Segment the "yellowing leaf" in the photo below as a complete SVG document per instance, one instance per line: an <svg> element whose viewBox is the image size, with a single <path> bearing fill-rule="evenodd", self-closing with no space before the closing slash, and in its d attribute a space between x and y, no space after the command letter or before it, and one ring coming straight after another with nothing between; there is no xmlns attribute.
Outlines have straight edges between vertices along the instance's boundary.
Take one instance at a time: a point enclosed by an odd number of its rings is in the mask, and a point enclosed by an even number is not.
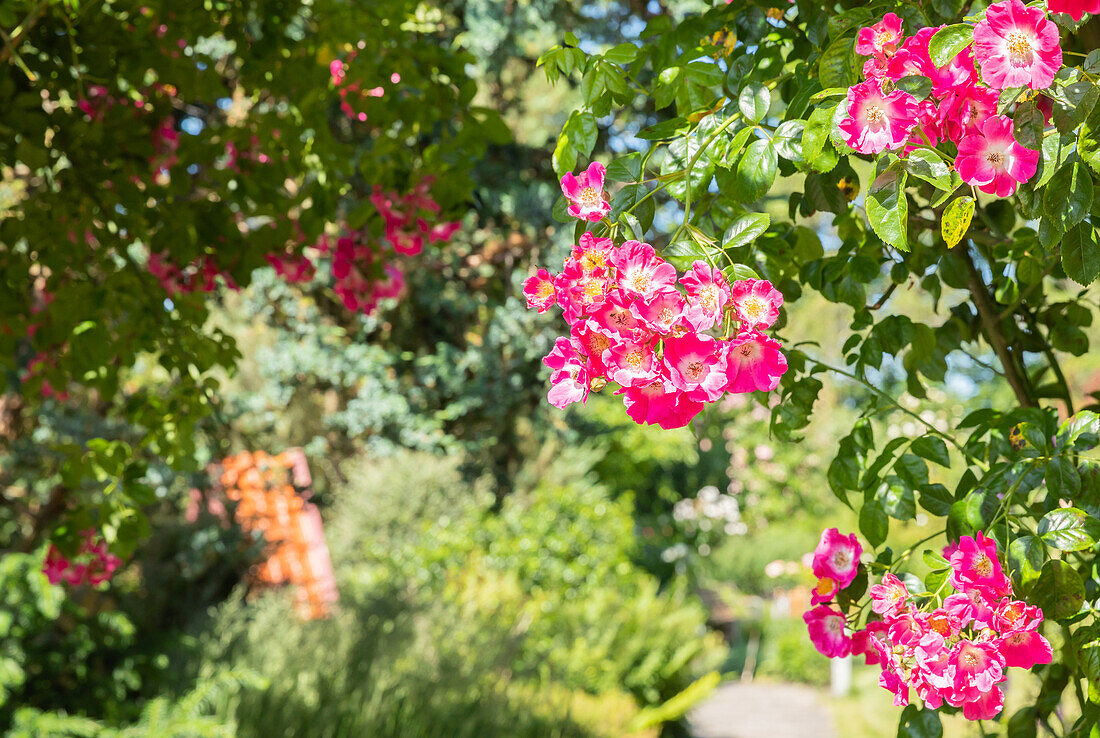
<svg viewBox="0 0 1100 738"><path fill-rule="evenodd" d="M970 225L975 209L973 197L963 196L952 201L944 210L941 221L941 235L949 247L954 247L959 243Z"/></svg>

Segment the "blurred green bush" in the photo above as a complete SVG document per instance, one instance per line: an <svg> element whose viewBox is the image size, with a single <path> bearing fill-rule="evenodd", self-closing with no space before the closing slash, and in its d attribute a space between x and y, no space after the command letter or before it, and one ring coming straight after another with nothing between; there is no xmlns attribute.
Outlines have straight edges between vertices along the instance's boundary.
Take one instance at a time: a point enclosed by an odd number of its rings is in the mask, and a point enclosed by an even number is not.
<svg viewBox="0 0 1100 738"><path fill-rule="evenodd" d="M696 676L720 662L723 653L716 635L707 633L703 608L679 589L659 590L656 580L631 562L634 543L631 500L610 500L605 490L585 479L586 455L558 458L556 479L505 500L496 510L490 491L464 484L456 464L425 455L399 455L383 461L355 464L330 516L329 536L341 597L337 613L326 621L302 622L292 615L285 598L275 595L248 606L236 601L224 604L201 638L204 657L197 674L226 668L262 674L266 688L241 691L223 705L225 721L238 724L237 735L503 736L620 736L640 731L639 708L660 705L689 687Z"/></svg>

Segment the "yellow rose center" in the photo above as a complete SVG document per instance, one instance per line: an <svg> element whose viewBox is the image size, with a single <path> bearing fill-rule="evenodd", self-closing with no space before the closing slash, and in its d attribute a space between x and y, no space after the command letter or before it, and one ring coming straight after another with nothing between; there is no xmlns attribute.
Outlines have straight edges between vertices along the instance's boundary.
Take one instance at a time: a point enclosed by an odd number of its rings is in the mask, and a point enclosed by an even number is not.
<svg viewBox="0 0 1100 738"><path fill-rule="evenodd" d="M584 187L579 194L579 198L583 204L590 206L598 204L602 198L601 193L591 187Z"/></svg>

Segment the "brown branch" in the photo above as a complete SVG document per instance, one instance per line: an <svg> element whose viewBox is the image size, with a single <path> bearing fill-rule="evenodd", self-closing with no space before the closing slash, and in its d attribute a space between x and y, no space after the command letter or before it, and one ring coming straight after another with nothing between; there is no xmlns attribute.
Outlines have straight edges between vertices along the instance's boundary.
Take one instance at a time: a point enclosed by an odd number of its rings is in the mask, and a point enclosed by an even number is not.
<svg viewBox="0 0 1100 738"><path fill-rule="evenodd" d="M1021 367L1007 343L1000 326L997 312L984 281L977 269L964 242L952 250L962 259L968 274L968 287L981 322L982 333L995 352L1003 367L1005 375L1021 407L1037 407L1038 403L1033 397Z"/></svg>

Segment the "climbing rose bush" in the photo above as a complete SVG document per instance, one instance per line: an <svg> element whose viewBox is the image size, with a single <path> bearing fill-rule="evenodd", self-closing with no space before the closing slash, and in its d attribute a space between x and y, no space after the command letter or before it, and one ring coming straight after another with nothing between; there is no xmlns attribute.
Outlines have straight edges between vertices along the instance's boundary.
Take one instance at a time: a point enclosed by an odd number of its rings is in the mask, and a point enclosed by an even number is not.
<svg viewBox="0 0 1100 738"><path fill-rule="evenodd" d="M944 550L939 560L949 573L934 592L913 594L893 572L884 572L881 583L868 588L870 611L861 628L858 620L867 607L855 607L851 599L842 610L830 600L855 579L861 549L854 535L844 537L834 528L824 532L814 555L814 574L819 577L814 608L803 615L811 640L820 652L831 658L863 654L866 664L881 666L880 686L893 693L895 706L909 705L912 692L929 708L958 707L969 720L992 720L1003 710L1004 694L1001 686L1008 678L1008 667L1027 669L1052 662L1052 646L1039 631L1045 619L1041 609L1014 598L1012 585L999 560L996 542L979 532L976 537L964 536Z"/></svg>
<svg viewBox="0 0 1100 738"><path fill-rule="evenodd" d="M817 395L831 382L852 391L859 415L839 438L826 477L831 491L859 522L858 534L827 530L813 561L818 580L806 618L808 637L828 656L861 655L881 666L883 684L899 698L899 737L939 738L941 712L985 721L983 730L1018 737L1094 738L1100 719L1100 627L1094 606L1100 582L1095 553L1100 542L1100 404L1066 365L1067 357L1088 357L1098 308L1094 283L1100 272L1100 200L1093 195L1100 168L1100 52L1093 46L1095 2L998 0L994 2L778 2L767 8L735 0L680 18L653 16L637 36L601 48L567 36L538 60L552 82L575 85L580 102L564 123L552 160L565 185L554 216L573 231L578 250L608 252L602 272L574 263L530 272L525 291L530 307L542 312L558 306L569 327L548 359L554 404L578 401L614 381L636 420L675 426L718 391L746 390L770 411L775 439L795 444L813 421ZM789 308L808 296L835 304L842 323L813 330L789 323ZM762 362L763 381L736 385L732 368L744 335L754 335L751 356L782 356L785 368ZM944 552L896 546L896 528L924 517L929 534L949 541ZM693 280L718 286L718 310L709 329L692 318ZM1037 699L1003 715L1003 678L1014 667ZM627 342L605 315L643 329L640 346ZM692 364L708 368L697 387L684 382ZM909 564L923 556L923 580ZM749 293L765 302L741 304Z"/></svg>

